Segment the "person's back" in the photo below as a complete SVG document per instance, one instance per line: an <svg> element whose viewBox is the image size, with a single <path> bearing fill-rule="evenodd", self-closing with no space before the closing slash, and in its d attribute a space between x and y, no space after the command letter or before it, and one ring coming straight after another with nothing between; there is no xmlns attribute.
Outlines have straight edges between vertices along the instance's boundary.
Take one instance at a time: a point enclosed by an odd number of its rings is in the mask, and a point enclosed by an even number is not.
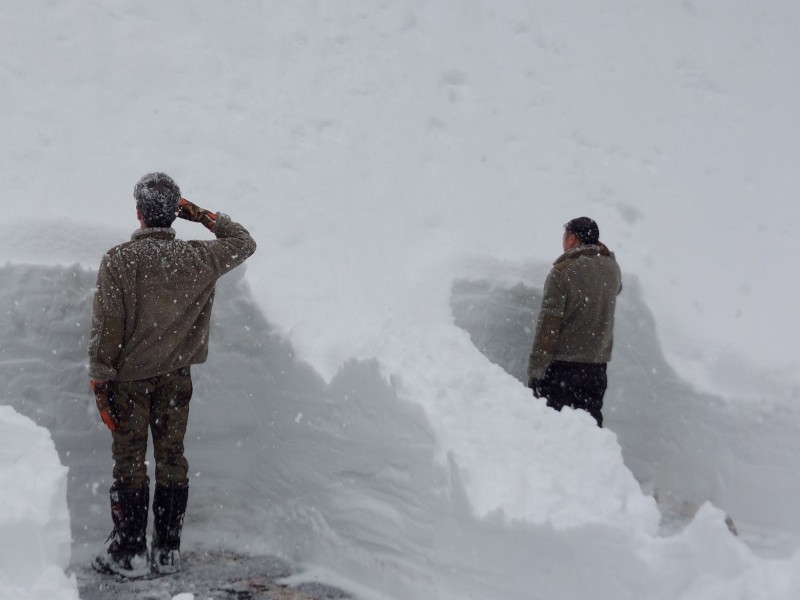
<svg viewBox="0 0 800 600"><path fill-rule="evenodd" d="M560 288L564 290L565 298L560 332L553 353L553 360L592 363L605 363L610 360L613 344L613 329L616 298L621 288L621 273L614 257L603 244L595 245L584 245L566 252L555 264L552 276L560 279Z"/></svg>
<svg viewBox="0 0 800 600"><path fill-rule="evenodd" d="M219 277L238 265L254 252L256 245L245 229L223 214L216 220L215 231L218 239L212 241L178 240L172 228L149 228L136 231L132 240L111 249L105 256L98 280L105 283L104 288L116 291L114 296L97 297L95 313L123 319L124 334L122 346L116 361L116 380L142 379L170 371L179 367L204 362L207 356L209 326L216 282Z"/></svg>
<svg viewBox="0 0 800 600"><path fill-rule="evenodd" d="M91 563L98 571L132 577L142 575L151 570L160 575L180 571L180 539L189 490L188 463L184 455L184 439L193 389L190 366L204 362L208 352L208 339L216 279L246 260L255 250L257 245L246 229L223 214L209 212L182 198L177 184L164 173L147 174L135 185L134 194L140 226L130 240L107 251L100 264L94 301L89 357L89 373L100 416L112 433L113 483L109 492L113 524L112 543ZM171 225L176 216L205 225L217 238L209 241L185 241L176 239ZM147 551L146 536L150 489L146 460L148 431L152 431L156 483L152 507L154 528L150 556Z"/></svg>

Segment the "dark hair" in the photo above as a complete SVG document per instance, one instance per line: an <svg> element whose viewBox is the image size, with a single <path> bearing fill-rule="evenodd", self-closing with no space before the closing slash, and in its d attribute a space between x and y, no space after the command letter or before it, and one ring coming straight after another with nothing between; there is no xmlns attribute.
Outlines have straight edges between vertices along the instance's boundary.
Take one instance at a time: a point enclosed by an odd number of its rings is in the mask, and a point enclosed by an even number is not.
<svg viewBox="0 0 800 600"><path fill-rule="evenodd" d="M596 245L599 241L599 229L597 223L589 217L579 217L571 220L564 226L566 232L576 235L582 244Z"/></svg>
<svg viewBox="0 0 800 600"><path fill-rule="evenodd" d="M158 172L144 175L136 184L134 190L134 196L137 208L141 214L145 224L149 227L170 227L175 220L181 197L180 189L173 179L164 173Z"/></svg>

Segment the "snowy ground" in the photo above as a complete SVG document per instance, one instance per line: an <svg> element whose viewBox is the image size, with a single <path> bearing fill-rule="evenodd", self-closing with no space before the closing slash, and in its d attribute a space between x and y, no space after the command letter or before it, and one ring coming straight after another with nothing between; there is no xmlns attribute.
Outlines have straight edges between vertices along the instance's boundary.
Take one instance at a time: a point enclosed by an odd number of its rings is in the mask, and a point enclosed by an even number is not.
<svg viewBox="0 0 800 600"><path fill-rule="evenodd" d="M149 600L190 600L194 598L224 600L350 600L349 596L333 587L315 582L303 581L294 586L289 583L298 577L296 566L275 557L249 556L217 551L185 552L181 559L185 564L180 573L167 577L132 580L98 575L88 564L74 566L81 600L116 600L120 598L145 598Z"/></svg>
<svg viewBox="0 0 800 600"><path fill-rule="evenodd" d="M128 237L135 223L130 191L140 175L157 168L173 174L189 199L242 221L260 242L258 254L220 284L209 362L197 370L187 450L193 477L185 546L192 552L238 550L253 555L275 554L305 566L308 577L333 583L360 599L536 598L789 600L800 596L800 517L796 509L800 420L793 254L786 251L800 217L794 161L799 152L796 2L666 4L454 1L241 3L55 3L33 0L0 11L0 39L8 59L0 70L4 231L0 243L0 400L49 431L67 475L71 557L43 555L41 569L84 563L108 533L109 442L86 389L85 352L94 271L104 250ZM604 432L581 413L554 413L532 399L520 382L543 278L560 248L561 224L583 213L598 219L603 239L618 254L624 276ZM60 501L56 480L39 491L0 492L0 500L16 507L38 493ZM1 557L37 551L3 536ZM50 530L42 519L10 523L40 537ZM14 442L3 440L1 469L12 469ZM11 585L12 564L2 558L0 585ZM181 237L205 235L181 222ZM67 599L75 584L55 577ZM58 473L45 449L35 457ZM34 588L37 572L19 582Z"/></svg>

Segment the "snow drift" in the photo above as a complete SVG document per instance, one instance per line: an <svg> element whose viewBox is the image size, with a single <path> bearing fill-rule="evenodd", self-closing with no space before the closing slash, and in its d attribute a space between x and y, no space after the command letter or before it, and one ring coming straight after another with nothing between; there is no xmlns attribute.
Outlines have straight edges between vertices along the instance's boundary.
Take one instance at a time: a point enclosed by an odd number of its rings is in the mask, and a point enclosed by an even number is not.
<svg viewBox="0 0 800 600"><path fill-rule="evenodd" d="M377 361L349 361L327 384L272 327L254 302L241 270L220 280L209 361L197 370L187 449L192 477L191 505L186 526L187 547L227 547L277 553L305 563L323 566L344 578L397 598L580 597L591 591L595 598L675 598L690 580L686 598L714 598L741 592L749 598L789 598L796 592L795 559L760 560L728 531L724 513L706 504L688 527L658 532L659 519L654 502L643 495L624 464L615 436L579 412L556 413L527 398L512 409L521 429L514 441L532 465L525 473L503 474L504 463L492 464L500 478L516 476L517 489L506 503L481 511L469 486L492 470L487 466L475 474L454 450L443 452L430 410L406 398L399 378L385 378ZM109 440L85 387L85 348L94 272L80 267L8 266L0 271L4 311L0 318L5 354L26 358L0 361L0 369L17 409L50 426L64 462L70 466L69 497L75 560L87 560L108 532ZM463 340L465 350L477 353L478 346L513 371L528 347L503 331L514 313L530 324L537 293L519 284L513 288L474 279L454 283L452 301L455 321L473 334ZM622 450L647 487L684 502L675 509L684 525L709 494L704 469L756 478L768 444L753 447L755 465L737 464L726 454L704 454L708 467L698 467L679 454L652 461L663 441L621 433ZM631 284L620 309L621 344L633 346L618 357L620 389L644 387L657 391L681 384L667 368L659 373L657 339L643 325L649 315ZM769 499L771 494L721 493L739 489L733 480L716 491L718 504L741 503L750 510L772 505L769 518L744 522L764 534L774 520L792 524L791 504ZM481 408L462 402L461 413L490 425L483 410L500 414L514 398L500 396L496 404ZM623 393L610 404L610 426L626 424ZM691 428L668 412L663 430L684 425L683 439L697 443ZM487 371L514 394L515 380L498 367ZM619 574L602 591L595 589L594 578L610 571ZM500 343L507 345L508 359L497 358ZM471 377L478 398L482 378ZM581 578L574 578L574 564L583 565ZM484 459L488 464L496 455L486 449ZM635 327L637 335L629 340L624 333ZM638 409L647 423L647 403ZM646 370L630 361L646 361Z"/></svg>
<svg viewBox="0 0 800 600"><path fill-rule="evenodd" d="M67 482L67 470L60 462L49 433L8 406L0 406L0 516L0 539L4 540L0 548L0 597L17 600L72 600L78 597L75 579L65 577L64 570L70 562L71 540L66 500Z"/></svg>

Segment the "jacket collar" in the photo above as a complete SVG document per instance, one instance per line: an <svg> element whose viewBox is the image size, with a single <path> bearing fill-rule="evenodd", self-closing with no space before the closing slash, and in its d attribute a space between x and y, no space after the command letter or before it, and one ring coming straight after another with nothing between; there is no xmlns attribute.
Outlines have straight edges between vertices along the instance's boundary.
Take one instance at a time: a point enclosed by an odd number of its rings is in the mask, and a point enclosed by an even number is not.
<svg viewBox="0 0 800 600"><path fill-rule="evenodd" d="M150 227L152 228L138 229L132 234L131 239L135 241L145 239L168 240L173 240L176 236L176 232L172 227L168 228Z"/></svg>
<svg viewBox="0 0 800 600"><path fill-rule="evenodd" d="M605 244L599 242L598 244L588 244L579 246L566 251L553 263L555 265L570 259L576 259L585 256L603 256L614 257L614 255Z"/></svg>

